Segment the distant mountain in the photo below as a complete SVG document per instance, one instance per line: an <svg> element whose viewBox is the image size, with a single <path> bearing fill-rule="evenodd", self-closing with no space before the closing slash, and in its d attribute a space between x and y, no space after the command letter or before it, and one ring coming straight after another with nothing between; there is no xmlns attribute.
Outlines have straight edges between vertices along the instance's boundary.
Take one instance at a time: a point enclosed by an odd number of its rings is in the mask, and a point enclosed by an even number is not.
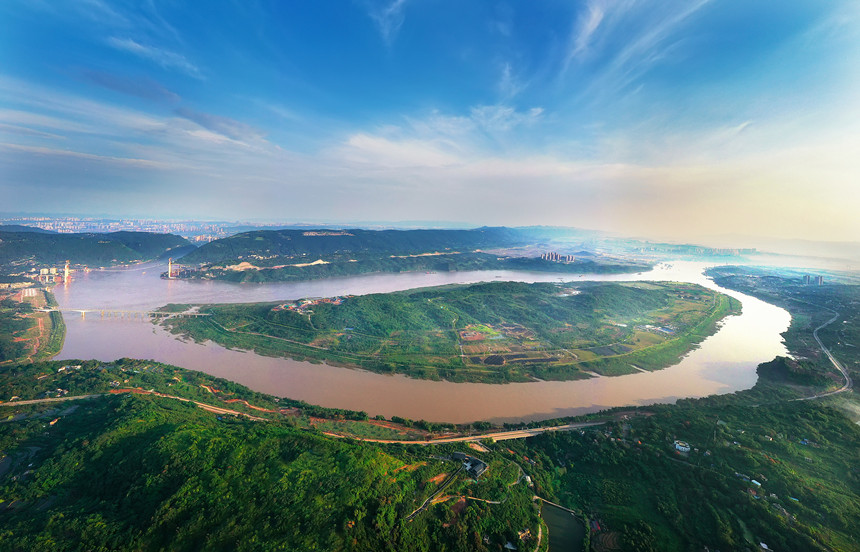
<svg viewBox="0 0 860 552"><path fill-rule="evenodd" d="M72 234L44 233L29 231L9 231L6 226L0 226L0 264L5 265L29 261L47 264L55 264L69 260L74 264L101 266L149 260L172 254L179 254L194 246L182 237L171 234L159 234L143 232L88 233Z"/></svg>
<svg viewBox="0 0 860 552"><path fill-rule="evenodd" d="M210 263L248 258L292 257L304 256L316 258L326 255L351 255L357 258L376 257L383 255L409 255L435 252L472 251L476 249L514 246L529 243L535 238L528 233L519 229L501 227L486 227L470 230L387 230L335 229L297 230L293 229L250 231L214 241L195 250L182 260L187 263Z"/></svg>
<svg viewBox="0 0 860 552"><path fill-rule="evenodd" d="M0 232L30 232L37 233L56 234L56 232L51 230L42 229L42 228L24 225L8 225L0 224Z"/></svg>

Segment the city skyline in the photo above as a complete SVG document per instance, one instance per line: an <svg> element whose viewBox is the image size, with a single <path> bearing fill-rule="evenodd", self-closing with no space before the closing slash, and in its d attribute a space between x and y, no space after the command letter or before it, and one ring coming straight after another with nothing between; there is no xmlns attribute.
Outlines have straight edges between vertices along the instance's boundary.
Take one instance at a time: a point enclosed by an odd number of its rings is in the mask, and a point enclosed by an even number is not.
<svg viewBox="0 0 860 552"><path fill-rule="evenodd" d="M850 3L785 2L777 7L728 5L723 2L604 2L462 5L407 1L342 3L337 10L315 5L211 4L203 11L187 5L152 2L139 6L93 0L62 3L8 2L0 10L7 24L0 33L0 189L7 211L101 213L155 218L309 220L447 220L479 225L544 224L683 238L728 233L841 240L858 235L856 174L860 174L858 69L860 61L857 5Z"/></svg>

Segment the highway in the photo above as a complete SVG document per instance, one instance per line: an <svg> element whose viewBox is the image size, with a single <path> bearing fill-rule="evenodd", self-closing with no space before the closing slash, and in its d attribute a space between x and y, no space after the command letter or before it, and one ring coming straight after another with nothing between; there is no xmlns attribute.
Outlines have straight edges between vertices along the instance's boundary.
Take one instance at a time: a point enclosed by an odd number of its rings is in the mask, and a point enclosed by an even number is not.
<svg viewBox="0 0 860 552"><path fill-rule="evenodd" d="M834 316L829 320L816 328L813 332L813 336L821 349L826 355L835 368L841 373L845 380L845 384L841 388L837 390L801 398L796 400L810 400L833 395L847 391L853 388L853 381L844 366L832 355L830 351L822 342L818 335L818 331L831 324L839 318L839 313L819 306L819 307L834 312Z"/></svg>
<svg viewBox="0 0 860 552"><path fill-rule="evenodd" d="M430 440L392 440L348 437L360 441L379 443L391 443L425 445L434 445L450 443L467 442L473 442L485 439L491 439L495 441L501 441L515 439L521 439L549 432L558 431L567 431L602 425L607 422L586 422L552 426L488 433L476 435L443 438ZM326 432L326 435L335 437L344 438L343 436Z"/></svg>
<svg viewBox="0 0 860 552"><path fill-rule="evenodd" d="M601 425L606 422L584 422L564 425L495 432L476 435L443 438L431 440L390 440L348 437L353 439L367 442L430 445L461 442L473 442L488 438L498 441L526 438L548 432L557 431L566 431ZM225 414L245 417L255 421L270 421L265 418L255 416L242 412L204 403L190 399L141 389L115 389L107 393L80 395L65 397L15 401L0 402L0 406L13 406L60 402L93 398L114 394L128 393L152 395L164 398L169 398L185 402L190 402L203 409L218 414ZM339 438L346 438L335 433L323 432L327 435Z"/></svg>

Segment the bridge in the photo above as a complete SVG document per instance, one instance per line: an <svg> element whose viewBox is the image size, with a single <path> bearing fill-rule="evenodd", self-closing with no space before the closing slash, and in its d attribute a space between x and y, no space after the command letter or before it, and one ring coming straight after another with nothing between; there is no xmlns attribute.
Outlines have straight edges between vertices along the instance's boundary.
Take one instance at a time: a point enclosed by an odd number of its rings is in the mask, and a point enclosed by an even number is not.
<svg viewBox="0 0 860 552"><path fill-rule="evenodd" d="M102 318L108 317L119 318L169 318L171 317L176 318L199 317L211 316L211 313L187 312L176 312L154 311L105 309L95 308L42 308L37 311L44 312L79 313L82 318L86 318L87 314L98 315Z"/></svg>

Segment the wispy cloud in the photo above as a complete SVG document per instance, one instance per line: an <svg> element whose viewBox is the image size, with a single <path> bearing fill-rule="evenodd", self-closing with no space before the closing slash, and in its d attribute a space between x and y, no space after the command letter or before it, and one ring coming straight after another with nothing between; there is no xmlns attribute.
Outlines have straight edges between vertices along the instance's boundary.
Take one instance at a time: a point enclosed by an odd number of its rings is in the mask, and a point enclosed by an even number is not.
<svg viewBox="0 0 860 552"><path fill-rule="evenodd" d="M404 9L407 0L384 0L382 4L377 3L369 7L369 15L376 24L384 42L388 45L392 44L405 20Z"/></svg>
<svg viewBox="0 0 860 552"><path fill-rule="evenodd" d="M505 62L502 67L501 74L497 87L501 96L505 101L512 99L521 93L526 88L526 84L521 81L514 73L512 66L510 62Z"/></svg>
<svg viewBox="0 0 860 552"><path fill-rule="evenodd" d="M24 126L12 125L0 123L0 133L15 134L33 137L55 139L63 139L64 137L60 135L37 130Z"/></svg>
<svg viewBox="0 0 860 552"><path fill-rule="evenodd" d="M157 102L165 102L174 103L180 100L179 96L152 79L148 78L138 78L95 70L83 70L81 74L83 78L92 83L107 89L124 94Z"/></svg>
<svg viewBox="0 0 860 552"><path fill-rule="evenodd" d="M139 159L100 155L76 151L38 146L28 146L10 143L0 143L0 148L14 151L47 156L52 156L69 157L106 163L115 163L140 167L165 169L176 168L170 165L156 161L145 159Z"/></svg>
<svg viewBox="0 0 860 552"><path fill-rule="evenodd" d="M507 132L518 126L532 124L539 120L544 112L543 108L538 107L532 108L525 112L520 112L511 106L501 105L487 105L475 107L471 109L471 117L482 129L493 132Z"/></svg>
<svg viewBox="0 0 860 552"><path fill-rule="evenodd" d="M584 54L587 50L594 34L603 20L604 16L604 8L599 1L592 0L587 6L585 10L579 14L579 16L571 34L569 52L564 63L564 70L568 67L572 60Z"/></svg>
<svg viewBox="0 0 860 552"><path fill-rule="evenodd" d="M658 12L650 24L639 24L641 31L624 42L625 46L615 54L604 73L602 78L592 84L593 87L599 87L602 93L609 93L622 88L653 68L655 64L662 60L673 43L672 39L686 21L712 1L710 0L698 0L690 2L683 2L664 11Z"/></svg>
<svg viewBox="0 0 860 552"><path fill-rule="evenodd" d="M202 127L210 131L239 142L251 142L260 140L264 137L262 132L242 122L230 118L197 111L191 109L186 107L180 107L175 110L176 114L183 118L193 122Z"/></svg>
<svg viewBox="0 0 860 552"><path fill-rule="evenodd" d="M130 38L126 38L110 37L107 41L108 45L118 50L130 53L139 57L153 62L165 69L178 71L197 79L202 79L203 76L199 68L182 55L168 50L153 46L144 45Z"/></svg>

